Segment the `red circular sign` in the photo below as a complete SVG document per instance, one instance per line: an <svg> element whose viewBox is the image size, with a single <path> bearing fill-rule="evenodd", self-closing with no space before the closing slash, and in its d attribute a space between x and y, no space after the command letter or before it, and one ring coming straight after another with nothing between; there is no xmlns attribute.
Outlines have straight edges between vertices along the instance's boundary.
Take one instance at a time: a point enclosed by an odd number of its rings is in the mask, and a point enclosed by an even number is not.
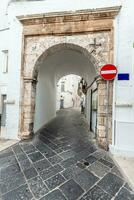
<svg viewBox="0 0 134 200"><path fill-rule="evenodd" d="M103 66L100 70L100 76L105 80L112 80L116 77L117 73L117 69L116 66L115 66L111 64L107 64Z"/></svg>

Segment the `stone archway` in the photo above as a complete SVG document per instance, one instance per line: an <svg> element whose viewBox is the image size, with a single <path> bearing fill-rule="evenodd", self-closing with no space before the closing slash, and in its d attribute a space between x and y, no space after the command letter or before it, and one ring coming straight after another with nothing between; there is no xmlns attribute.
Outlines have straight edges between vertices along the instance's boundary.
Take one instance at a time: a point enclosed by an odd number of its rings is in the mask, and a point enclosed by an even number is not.
<svg viewBox="0 0 134 200"><path fill-rule="evenodd" d="M99 74L99 70L102 65L106 63L113 63L113 20L119 11L119 7L115 8L101 9L98 10L77 12L73 13L52 13L47 16L28 16L26 17L22 16L18 18L23 23L24 47L23 51L24 55L24 59L22 63L22 83L20 115L20 132L19 134L20 138L25 139L29 138L33 133L33 127L35 104L36 84L36 80L40 63L50 54L60 50L61 48L65 48L74 49L84 54L91 61L95 68L96 73ZM97 131L98 141L100 145L106 148L106 106L107 102L105 101L106 97L106 82L98 78L97 82L98 88L98 112L97 119L98 117ZM108 104L109 106L109 137L111 141L112 119L112 90L113 84L111 81L110 86L110 96ZM96 39L97 43L102 45L93 45L94 39Z"/></svg>

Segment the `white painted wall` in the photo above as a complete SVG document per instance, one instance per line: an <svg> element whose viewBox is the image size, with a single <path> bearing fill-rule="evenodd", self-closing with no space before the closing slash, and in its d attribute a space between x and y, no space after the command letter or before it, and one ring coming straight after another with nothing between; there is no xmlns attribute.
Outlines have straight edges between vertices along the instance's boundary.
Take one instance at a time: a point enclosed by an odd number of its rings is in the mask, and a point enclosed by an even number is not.
<svg viewBox="0 0 134 200"><path fill-rule="evenodd" d="M5 136L7 138L13 138L17 139L18 138L18 134L19 120L19 105L21 102L20 95L21 87L20 83L21 81L20 76L21 78L21 57L22 37L22 28L20 24L13 19L11 22L11 26L9 35L7 36L11 35L10 41L9 44L9 66L8 79L7 96L7 100L10 101L15 101L15 103L13 104L7 104L7 132Z"/></svg>
<svg viewBox="0 0 134 200"><path fill-rule="evenodd" d="M1 35L1 30L7 29L9 25L8 22L9 21L8 18L8 14L7 9L8 11L7 7L8 9L8 4L10 0L3 0L5 1L1 1L0 4L0 33ZM6 36L3 37L6 38Z"/></svg>
<svg viewBox="0 0 134 200"><path fill-rule="evenodd" d="M3 104L2 99L2 95L6 95L7 93L8 77L8 73L3 73L5 72L4 67L5 69L5 63L6 65L5 61L6 57L5 59L5 54L6 53L2 52L9 49L8 41L8 39L6 43L5 40L2 40L0 43L0 115L2 111L2 106ZM6 131L6 126L2 127L1 126L0 132L0 136L2 139L5 135ZM3 31L0 33L3 38L5 37L6 38L8 34L8 31ZM6 123L7 125L7 122Z"/></svg>
<svg viewBox="0 0 134 200"><path fill-rule="evenodd" d="M4 50L8 50L9 48L9 43L10 41L8 36L9 34L8 26L7 9L7 5L9 0L6 0L0 3L0 94L6 94L7 92L8 77L8 73L3 73L4 64L4 60L3 56L4 56L2 51Z"/></svg>
<svg viewBox="0 0 134 200"><path fill-rule="evenodd" d="M35 116L34 131L36 131L39 129L46 123L56 115L56 89L57 81L62 77L69 74L76 74L80 76L85 78L86 81L87 79L88 84L90 84L95 76L95 70L91 63L90 62L84 55L77 51L68 49L64 49L62 50L57 52L50 55L44 60L43 64L41 64L38 77L37 91L36 98L36 107Z"/></svg>
<svg viewBox="0 0 134 200"><path fill-rule="evenodd" d="M35 115L34 130L35 132L38 130L45 124L55 116L56 114L55 109L56 111L56 90L55 79L54 74L47 72L46 68L45 67L41 67L39 73L38 77L38 81L36 93L36 98Z"/></svg>
<svg viewBox="0 0 134 200"><path fill-rule="evenodd" d="M8 80L8 73L3 73L4 65L4 57L3 50L8 50L9 48L9 39L8 37L9 31L2 31L1 30L0 35L2 39L1 38L0 45L0 84L1 88L0 86L1 90L2 88L7 86ZM3 39L4 37L4 40L1 40Z"/></svg>
<svg viewBox="0 0 134 200"><path fill-rule="evenodd" d="M113 143L111 147L111 151L115 153L122 154L122 152L127 155L134 156L134 136L133 132L134 128L134 65L133 61L134 57L133 49L134 35L134 24L133 17L134 19L133 4L134 2L131 0L124 0L122 8L120 13L115 22L115 63L118 67L119 74L120 73L130 73L130 80L128 81L121 81L115 80L114 105L115 103L121 106L117 106L112 110L114 111L114 115L113 124L115 125L113 128L114 132L113 133ZM127 104L132 104L132 106L128 108Z"/></svg>
<svg viewBox="0 0 134 200"><path fill-rule="evenodd" d="M0 46L0 54L3 49L9 51L8 68L8 73L6 74L0 73L0 85L2 85L0 90L3 90L3 84L4 86L4 91L6 92L7 96L7 100L8 102L15 101L15 103L13 104L7 104L7 120L6 118L7 123L5 137L6 138L18 139L19 116L19 112L20 94L20 77L21 59L21 55L22 35L22 27L18 21L14 17L12 11L10 14L9 12L10 20L10 29L8 30L4 30L7 29L7 24L5 24L5 27L1 26L0 35L1 39ZM1 61L2 57L0 57Z"/></svg>
<svg viewBox="0 0 134 200"><path fill-rule="evenodd" d="M9 43L8 32L9 34L8 27L8 19L6 13L7 9L7 5L8 1L6 0L4 2L0 3L0 20L1 18L0 23L0 101L2 100L1 95L3 95L7 94L8 75L7 73L2 73L4 72L3 68L4 70L5 60L3 50L8 50L9 48ZM6 128L7 127L1 127L0 133L0 137L1 137L5 136ZM2 102L0 102L1 107L0 109L2 112Z"/></svg>

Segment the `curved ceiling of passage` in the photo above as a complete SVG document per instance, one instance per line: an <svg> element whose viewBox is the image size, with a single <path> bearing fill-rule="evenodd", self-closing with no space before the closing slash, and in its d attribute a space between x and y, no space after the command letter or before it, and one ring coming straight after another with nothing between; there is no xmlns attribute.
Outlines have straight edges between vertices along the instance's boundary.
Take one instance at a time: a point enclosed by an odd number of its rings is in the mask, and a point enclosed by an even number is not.
<svg viewBox="0 0 134 200"><path fill-rule="evenodd" d="M87 82L89 84L90 84L96 75L95 69L93 65L87 57L81 53L81 52L69 49L62 49L64 50L57 51L57 52L47 56L44 60L44 61L40 63L40 67L43 68L41 67L45 68L45 73L54 77L56 82L62 77L66 75L73 74L83 77Z"/></svg>
<svg viewBox="0 0 134 200"><path fill-rule="evenodd" d="M71 43L60 43L55 45L54 45L49 48L48 49L44 51L44 53L40 55L35 64L35 66L33 72L33 77L37 77L40 66L45 64L43 63L47 62L50 58L53 60L52 65L56 65L54 59L52 58L58 56L59 53L60 57L59 61L59 65L63 64L63 59L65 60L64 63L64 64L66 63L70 64L67 60L67 52L72 52L72 57L70 54L70 57L73 65L74 61L76 65L76 63L75 58L76 60L76 53L77 55L77 60L80 60L80 58L86 61L83 61L83 67L84 65L84 63L88 63L89 67L88 68L92 66L92 73L93 71L96 75L96 70L92 63L96 60L94 58L88 51L88 50L78 45ZM66 55L63 54L66 52ZM74 59L72 59L73 57L74 55ZM69 56L68 57L69 59ZM65 62L66 61L68 62ZM78 64L78 61L77 62Z"/></svg>

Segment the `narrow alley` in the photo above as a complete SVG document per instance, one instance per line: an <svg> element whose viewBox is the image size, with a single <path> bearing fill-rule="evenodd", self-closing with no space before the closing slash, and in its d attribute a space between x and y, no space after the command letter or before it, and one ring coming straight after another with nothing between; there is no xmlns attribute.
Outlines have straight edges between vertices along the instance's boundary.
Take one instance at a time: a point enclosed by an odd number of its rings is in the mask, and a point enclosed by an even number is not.
<svg viewBox="0 0 134 200"><path fill-rule="evenodd" d="M119 200L134 200L134 194L122 174L108 154L108 153L102 150L95 145L92 134L88 130L88 125L85 118L77 110L71 109L66 109L58 111L57 116L41 129L34 137L34 138L28 141L22 141L5 150L0 153L0 199L5 200L18 200L22 199L27 200L33 199L50 200L108 200L112 199Z"/></svg>

